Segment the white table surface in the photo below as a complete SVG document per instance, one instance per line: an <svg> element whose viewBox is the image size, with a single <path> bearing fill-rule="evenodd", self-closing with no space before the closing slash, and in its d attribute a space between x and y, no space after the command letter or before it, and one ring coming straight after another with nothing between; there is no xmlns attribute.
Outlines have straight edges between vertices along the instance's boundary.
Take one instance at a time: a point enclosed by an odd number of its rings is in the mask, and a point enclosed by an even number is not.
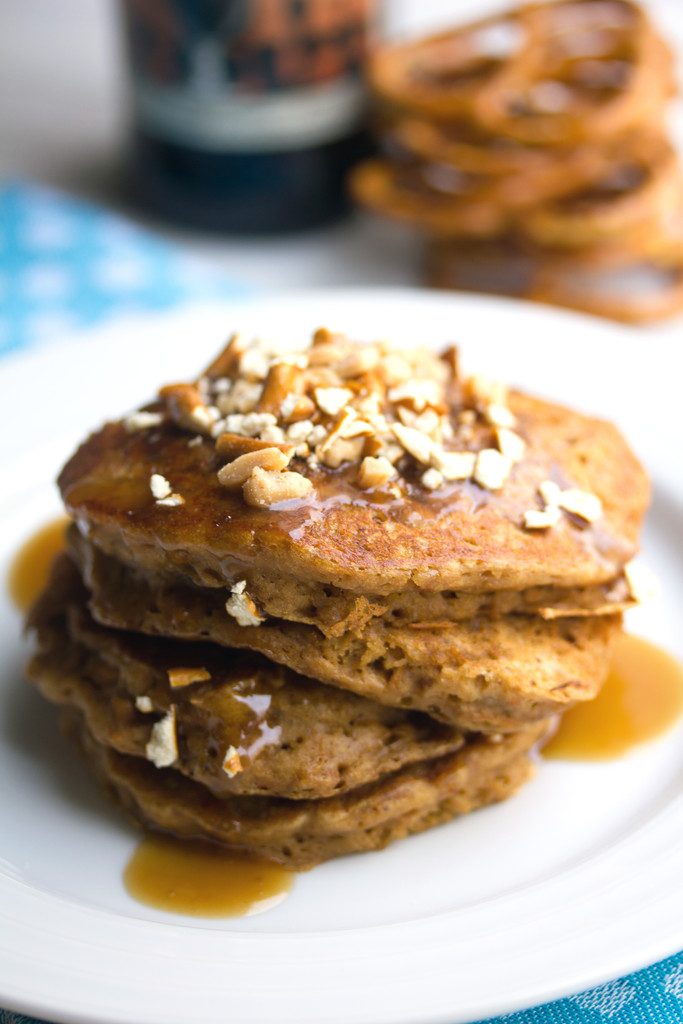
<svg viewBox="0 0 683 1024"><path fill-rule="evenodd" d="M409 284L418 283L417 248L408 235L390 225L381 225L359 214L341 225L278 239L232 240L184 232L153 222L127 206L123 189L126 133L126 77L118 21L118 5L112 0L0 0L0 176L30 178L118 208L169 237L182 240L192 251L224 267L231 276L261 287L282 289L303 286ZM384 0L390 31L408 31L478 16L504 6L497 0ZM683 56L683 0L649 0L648 4L669 39ZM683 319L654 330L680 335ZM676 134L683 138L683 120L674 115Z"/></svg>

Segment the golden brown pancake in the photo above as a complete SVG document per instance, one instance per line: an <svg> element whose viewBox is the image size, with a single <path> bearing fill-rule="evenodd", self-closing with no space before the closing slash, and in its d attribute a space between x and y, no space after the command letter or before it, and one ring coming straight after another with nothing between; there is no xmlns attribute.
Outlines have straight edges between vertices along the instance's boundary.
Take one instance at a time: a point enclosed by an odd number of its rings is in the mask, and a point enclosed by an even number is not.
<svg viewBox="0 0 683 1024"><path fill-rule="evenodd" d="M187 433L168 423L149 431L128 432L122 423L110 423L89 438L63 468L58 481L68 511L103 549L146 571L173 571L207 587L231 584L249 571L265 574L274 566L284 575L369 595L384 595L411 586L428 591L522 589L536 586L585 587L613 580L636 552L638 529L650 494L645 474L615 426L539 399L513 392L509 402L528 447L524 460L515 466L502 491L492 492L471 481L454 482L432 496L417 486L395 501L377 500L351 486L349 469L311 471L305 464L300 473L314 480L317 496L271 510L247 506L240 493L223 489L215 475L221 463L210 440L189 446ZM604 514L598 522L583 525L568 516L547 532L524 530L523 512L537 506L538 485L547 479L592 493L601 498ZM161 473L184 498L182 507L159 507L150 492L150 476Z"/></svg>
<svg viewBox="0 0 683 1024"><path fill-rule="evenodd" d="M276 565L259 572L250 567L246 575L248 592L262 613L267 616L314 626L327 637L334 637L361 630L374 619L383 618L394 625L469 620L479 617L496 618L509 614L539 615L545 618L616 614L634 603L623 575L605 583L583 588L565 588L554 586L537 586L525 590L459 591L427 591L412 585L401 591L382 595L366 595L313 581L298 580L279 571ZM192 582L187 574L180 575L171 567L166 571L146 571L143 566L135 566L135 571L145 575L150 584L165 586ZM74 525L69 530L69 546L83 565L87 564L94 546Z"/></svg>
<svg viewBox="0 0 683 1024"><path fill-rule="evenodd" d="M56 563L50 584L31 614L29 626L39 648L26 669L29 678L49 701L80 711L97 741L122 753L144 757L154 724L174 706L178 753L174 767L220 796L231 794L282 796L297 799L327 797L346 792L414 762L456 751L465 742L462 734L421 714L393 709L302 677L249 652L147 637L96 626L86 609L87 596L73 564L64 556ZM192 669L210 678L173 689L169 675L179 668ZM225 753L231 746L237 753L239 771L228 775L223 767Z"/></svg>
<svg viewBox="0 0 683 1024"><path fill-rule="evenodd" d="M263 797L215 797L205 788L170 769L156 769L143 759L122 755L94 740L78 716L69 712L65 724L80 743L94 771L137 822L186 838L207 839L229 848L253 853L295 868L306 869L332 857L384 848L390 843L511 796L534 772L530 754L547 733L544 723L494 742L492 738L473 740L455 754L414 765L344 795L324 800L296 801Z"/></svg>
<svg viewBox="0 0 683 1024"><path fill-rule="evenodd" d="M516 616L441 623L425 629L393 624L380 617L359 630L339 637L323 637L314 627L270 618L257 627L240 626L225 610L226 592L216 588L165 585L150 581L81 539L74 554L81 558L96 620L118 628L188 640L203 639L229 647L246 647L303 674L394 707L411 707L467 731L508 731L561 712L576 702L594 698L606 676L610 646L621 627L620 615L546 620L539 617Z"/></svg>

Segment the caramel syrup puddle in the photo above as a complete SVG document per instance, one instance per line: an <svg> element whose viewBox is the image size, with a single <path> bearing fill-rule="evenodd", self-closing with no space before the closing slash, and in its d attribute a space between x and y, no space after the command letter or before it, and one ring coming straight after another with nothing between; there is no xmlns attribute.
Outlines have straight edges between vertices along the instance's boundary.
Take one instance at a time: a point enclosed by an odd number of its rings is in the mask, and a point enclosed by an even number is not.
<svg viewBox="0 0 683 1024"><path fill-rule="evenodd" d="M229 852L208 843L178 839L167 835L149 834L139 843L124 871L124 883L130 895L143 904L174 913L209 918L251 916L271 909L284 900L292 886L294 873L286 868L265 860Z"/></svg>
<svg viewBox="0 0 683 1024"><path fill-rule="evenodd" d="M683 667L669 654L640 637L624 634L619 639L613 652L610 672L600 694L593 700L573 707L564 714L559 729L543 749L543 755L548 758L593 761L612 759L624 755L637 745L660 736L671 727L683 712Z"/></svg>
<svg viewBox="0 0 683 1024"><path fill-rule="evenodd" d="M46 586L52 564L55 558L64 548L66 530L71 521L68 516L61 516L41 527L25 541L13 559L8 574L7 587L11 599L20 612L26 612Z"/></svg>

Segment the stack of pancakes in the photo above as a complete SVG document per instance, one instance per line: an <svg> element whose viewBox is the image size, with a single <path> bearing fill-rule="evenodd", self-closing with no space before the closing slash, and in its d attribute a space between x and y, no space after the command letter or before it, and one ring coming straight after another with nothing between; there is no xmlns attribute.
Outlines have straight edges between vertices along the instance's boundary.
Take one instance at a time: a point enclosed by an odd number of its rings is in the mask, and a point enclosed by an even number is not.
<svg viewBox="0 0 683 1024"><path fill-rule="evenodd" d="M377 102L377 121L383 156L359 166L351 180L355 197L371 210L418 229L426 239L427 279L434 286L510 294L568 306L626 321L643 321L671 314L683 307L683 192L680 166L664 125L665 108L674 88L671 53L643 10L631 0L554 0L526 5L431 37L381 48L370 64L370 80Z"/></svg>
<svg viewBox="0 0 683 1024"><path fill-rule="evenodd" d="M163 387L156 401L88 437L64 468L58 482L73 524L49 585L28 618L37 647L27 673L48 699L58 704L95 771L139 821L182 836L201 837L301 868L352 851L369 850L510 795L531 775L532 755L566 707L595 696L606 674L611 643L621 627L621 611L636 599L630 565L648 496L646 476L615 427L478 377L463 377L454 348L439 356L380 343L360 344L324 329L298 345L281 345L236 335L198 381Z"/></svg>

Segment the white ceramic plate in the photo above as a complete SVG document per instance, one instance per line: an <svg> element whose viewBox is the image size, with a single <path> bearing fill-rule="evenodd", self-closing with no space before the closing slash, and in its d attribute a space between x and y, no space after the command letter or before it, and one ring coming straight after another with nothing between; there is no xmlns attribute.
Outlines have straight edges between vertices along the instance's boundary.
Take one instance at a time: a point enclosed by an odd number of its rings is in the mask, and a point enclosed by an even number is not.
<svg viewBox="0 0 683 1024"><path fill-rule="evenodd" d="M206 921L171 916L137 904L125 891L120 876L135 842L134 833L91 783L77 758L58 735L51 710L21 681L22 647L18 615L5 602L0 609L2 668L0 703L0 1004L56 1020L119 1024L238 1022L242 1024L457 1024L573 993L683 948L683 819L680 786L683 769L683 727L617 761L599 764L548 762L531 784L512 800L393 846L388 851L335 861L298 878L290 898L268 914L241 920ZM461 343L466 364L618 421L652 470L656 496L645 536L646 559L662 579L661 601L632 615L629 627L683 657L683 483L681 479L680 352L665 340L584 318L510 302L403 291L357 291L307 294L132 320L0 365L3 416L0 558L5 567L22 539L60 509L52 479L72 445L85 430L150 396L160 381L191 377L235 326L267 333L307 331L323 323L362 335Z"/></svg>

